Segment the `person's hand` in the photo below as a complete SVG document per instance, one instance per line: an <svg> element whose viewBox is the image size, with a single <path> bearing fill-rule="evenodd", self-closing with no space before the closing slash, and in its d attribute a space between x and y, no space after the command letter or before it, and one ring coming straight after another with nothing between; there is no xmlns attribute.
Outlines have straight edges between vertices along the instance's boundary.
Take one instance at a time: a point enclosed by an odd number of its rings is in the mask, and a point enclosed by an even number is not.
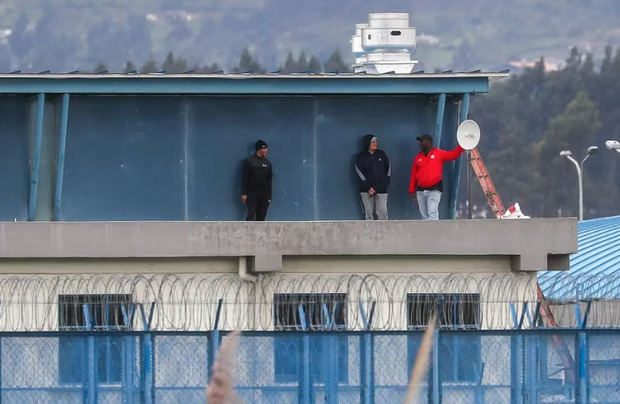
<svg viewBox="0 0 620 404"><path fill-rule="evenodd" d="M243 194L245 195L241 195L241 200L242 204L244 204L245 205L247 201L247 195Z"/></svg>
<svg viewBox="0 0 620 404"><path fill-rule="evenodd" d="M415 192L410 192L409 195L410 199L413 199L411 200L415 199Z"/></svg>
<svg viewBox="0 0 620 404"><path fill-rule="evenodd" d="M371 187L368 191L368 194L372 196L377 193L376 192L374 189L374 188Z"/></svg>

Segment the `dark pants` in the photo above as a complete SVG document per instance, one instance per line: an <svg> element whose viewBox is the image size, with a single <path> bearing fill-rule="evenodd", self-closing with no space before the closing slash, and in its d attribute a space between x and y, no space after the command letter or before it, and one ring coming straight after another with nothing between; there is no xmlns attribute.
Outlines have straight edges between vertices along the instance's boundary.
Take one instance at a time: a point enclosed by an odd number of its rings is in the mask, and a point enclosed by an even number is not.
<svg viewBox="0 0 620 404"><path fill-rule="evenodd" d="M256 194L248 194L246 202L247 212L246 221L264 221L266 217L270 201L268 197L264 195Z"/></svg>

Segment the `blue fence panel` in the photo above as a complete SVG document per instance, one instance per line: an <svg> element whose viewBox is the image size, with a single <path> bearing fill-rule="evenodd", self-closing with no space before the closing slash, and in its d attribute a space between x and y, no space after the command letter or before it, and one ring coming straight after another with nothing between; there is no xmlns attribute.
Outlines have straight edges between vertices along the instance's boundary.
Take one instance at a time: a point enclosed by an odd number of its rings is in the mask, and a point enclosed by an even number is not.
<svg viewBox="0 0 620 404"><path fill-rule="evenodd" d="M213 332L192 333L186 332L85 332L81 333L0 333L0 353L1 369L0 398L2 403L74 403L174 404L206 403L205 392L213 359L210 348ZM421 386L420 403L579 403L583 402L620 403L620 330L525 330L521 331L441 331L438 338L437 353ZM235 371L235 388L246 403L286 403L391 404L402 401L422 336L421 332L248 332L241 336ZM586 350L580 349L580 333L586 336Z"/></svg>

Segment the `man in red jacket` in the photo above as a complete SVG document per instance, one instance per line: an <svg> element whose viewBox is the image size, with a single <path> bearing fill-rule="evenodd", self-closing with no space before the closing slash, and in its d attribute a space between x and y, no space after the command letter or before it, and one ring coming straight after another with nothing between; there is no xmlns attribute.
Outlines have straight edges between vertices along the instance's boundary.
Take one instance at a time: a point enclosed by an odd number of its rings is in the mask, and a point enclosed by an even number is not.
<svg viewBox="0 0 620 404"><path fill-rule="evenodd" d="M443 189L442 176L443 163L457 159L464 150L459 146L450 152L433 147L433 137L427 133L416 138L420 144L421 152L415 157L412 168L409 190L410 196L412 200L416 196L423 220L439 220L439 213L438 209Z"/></svg>

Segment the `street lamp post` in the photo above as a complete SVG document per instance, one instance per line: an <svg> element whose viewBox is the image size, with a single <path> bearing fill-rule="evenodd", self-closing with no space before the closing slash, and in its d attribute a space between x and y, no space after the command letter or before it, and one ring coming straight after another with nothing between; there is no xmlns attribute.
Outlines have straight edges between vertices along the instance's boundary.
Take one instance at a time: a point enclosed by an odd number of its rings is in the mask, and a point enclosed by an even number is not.
<svg viewBox="0 0 620 404"><path fill-rule="evenodd" d="M579 220L582 221L583 219L583 167L584 163L588 160L590 156L598 151L598 146L591 146L587 148L587 153L583 160L579 163L572 155L572 152L569 150L565 150L560 152L560 156L564 156L574 164L576 168L578 177L579 195Z"/></svg>

